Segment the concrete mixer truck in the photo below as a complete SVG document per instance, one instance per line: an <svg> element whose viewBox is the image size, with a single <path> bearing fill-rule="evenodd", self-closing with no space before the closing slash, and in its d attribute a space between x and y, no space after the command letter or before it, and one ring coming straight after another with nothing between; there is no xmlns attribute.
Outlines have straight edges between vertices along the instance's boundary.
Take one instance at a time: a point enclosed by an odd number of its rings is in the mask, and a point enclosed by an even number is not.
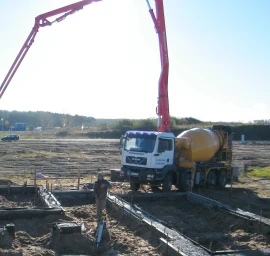
<svg viewBox="0 0 270 256"><path fill-rule="evenodd" d="M171 191L173 185L181 191L186 191L191 190L193 186L220 187L224 187L231 178L232 172L232 131L230 126L214 126L210 129L194 128L183 132L176 137L172 133L162 132L136 131L127 131L121 140L123 145L122 156L122 164L120 172L120 176L130 180L130 186L133 191L138 190L141 184L148 184L153 188L161 186L163 191L167 192Z"/></svg>
<svg viewBox="0 0 270 256"><path fill-rule="evenodd" d="M171 132L170 125L169 111L168 88L168 83L169 63L163 3L162 0L155 0L156 6L156 17L147 0L150 13L155 25L156 30L158 34L161 62L161 75L159 80L157 113L158 117L158 132L144 131L127 131L120 141L122 148L122 165L120 171L120 176L130 180L130 186L133 191L138 190L141 184L149 184L153 188L161 186L164 192L170 192L173 186L182 191L188 191L194 186L214 186L225 187L227 181L231 179L232 175L232 132L230 126L214 126L210 129L194 128L183 132L177 137Z"/></svg>

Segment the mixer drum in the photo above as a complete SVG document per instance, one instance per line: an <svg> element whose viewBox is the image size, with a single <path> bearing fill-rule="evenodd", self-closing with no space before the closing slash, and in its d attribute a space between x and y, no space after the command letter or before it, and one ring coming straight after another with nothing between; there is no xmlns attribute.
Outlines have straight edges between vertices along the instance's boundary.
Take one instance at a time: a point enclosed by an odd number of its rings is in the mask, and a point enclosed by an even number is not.
<svg viewBox="0 0 270 256"><path fill-rule="evenodd" d="M210 161L218 150L222 147L223 143L223 135L218 131L214 131L206 129L198 128L194 128L183 132L177 136L176 141L176 150L180 156L192 162L199 162Z"/></svg>

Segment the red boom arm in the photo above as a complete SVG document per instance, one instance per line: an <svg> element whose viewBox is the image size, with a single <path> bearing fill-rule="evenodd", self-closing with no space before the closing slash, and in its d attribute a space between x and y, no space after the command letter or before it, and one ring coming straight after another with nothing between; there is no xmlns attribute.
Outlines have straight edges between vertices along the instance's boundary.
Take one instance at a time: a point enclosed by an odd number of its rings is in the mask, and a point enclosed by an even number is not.
<svg viewBox="0 0 270 256"><path fill-rule="evenodd" d="M93 2L97 2L102 0L84 0L61 8L60 8L40 15L35 18L35 22L34 26L22 47L20 51L8 72L4 80L1 85L0 90L0 99L1 99L4 93L13 77L24 58L31 46L34 41L34 39L40 27L50 26L51 25L55 22L59 22L66 18L67 16L72 14L79 10L83 9L84 6L92 3ZM46 19L48 18L57 15L61 14L64 13L63 15L57 18L52 22Z"/></svg>
<svg viewBox="0 0 270 256"><path fill-rule="evenodd" d="M157 33L158 33L161 63L161 69L162 69L159 81L158 96L158 105L157 109L158 121L158 132L170 132L169 100L168 99L168 81L169 65L167 43L165 21L163 4L163 0L155 0L156 8L156 17L150 5L148 0L146 0L149 7L149 11L154 23ZM34 39L40 27L51 26L55 21L60 22L68 16L83 8L84 6L102 0L84 0L49 12L40 15L35 18L35 23L33 28L22 47L14 62L13 63L0 87L0 100L24 58L34 41ZM57 15L61 14L64 13L63 15L57 18L51 23L47 18Z"/></svg>
<svg viewBox="0 0 270 256"><path fill-rule="evenodd" d="M158 34L159 42L160 53L161 63L161 73L159 81L158 96L158 104L157 108L158 122L158 132L171 132L170 123L169 107L168 90L168 81L169 67L168 50L167 45L166 30L164 13L163 0L155 0L156 8L156 16L151 8L148 0L146 0L149 7L149 11L155 25L156 30Z"/></svg>

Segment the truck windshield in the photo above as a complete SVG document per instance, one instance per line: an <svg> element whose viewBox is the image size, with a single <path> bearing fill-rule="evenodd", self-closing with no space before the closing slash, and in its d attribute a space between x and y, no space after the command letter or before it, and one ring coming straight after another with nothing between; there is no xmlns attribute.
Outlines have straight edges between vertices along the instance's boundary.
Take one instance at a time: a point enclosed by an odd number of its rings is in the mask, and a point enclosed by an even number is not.
<svg viewBox="0 0 270 256"><path fill-rule="evenodd" d="M148 153L152 153L155 147L156 137L156 135L152 134L151 135L139 134L129 134L131 135L127 135L125 141L124 146L124 150L130 151L143 152Z"/></svg>

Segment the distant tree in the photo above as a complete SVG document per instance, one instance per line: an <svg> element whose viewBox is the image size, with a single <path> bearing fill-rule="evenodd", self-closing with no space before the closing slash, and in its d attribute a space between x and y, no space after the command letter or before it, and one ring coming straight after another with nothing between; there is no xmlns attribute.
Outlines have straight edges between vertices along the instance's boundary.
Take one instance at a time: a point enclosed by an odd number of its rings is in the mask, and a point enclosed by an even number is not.
<svg viewBox="0 0 270 256"><path fill-rule="evenodd" d="M157 123L155 119L148 118L150 119L143 119L138 121L136 125L136 129L141 130L148 130L146 131L156 130L157 128Z"/></svg>
<svg viewBox="0 0 270 256"><path fill-rule="evenodd" d="M63 115L61 120L62 124L63 127L67 127L72 126L72 116L68 114L65 114Z"/></svg>
<svg viewBox="0 0 270 256"><path fill-rule="evenodd" d="M129 130L133 128L133 124L132 120L128 119L122 119L120 120L113 125L113 129L121 131L124 131Z"/></svg>
<svg viewBox="0 0 270 256"><path fill-rule="evenodd" d="M101 123L99 126L101 130L105 131L108 130L108 124L106 123Z"/></svg>
<svg viewBox="0 0 270 256"><path fill-rule="evenodd" d="M9 121L7 120L4 121L4 126L7 127L5 126L9 126Z"/></svg>
<svg viewBox="0 0 270 256"><path fill-rule="evenodd" d="M3 118L4 120L8 120L9 124L6 124L6 129L10 128L8 127L10 126L14 126L16 122L17 123L26 123L28 128L29 125L33 125L35 127L61 127L63 122L64 123L68 126L78 127L79 126L84 125L88 125L91 123L95 122L95 118L91 117L81 116L76 115L76 116L67 115L63 114L40 111L35 112L31 111L25 112L0 110L0 118Z"/></svg>
<svg viewBox="0 0 270 256"><path fill-rule="evenodd" d="M176 125L183 125L194 124L198 124L203 123L199 120L191 117L182 118L172 117L170 119L172 124L173 122Z"/></svg>
<svg viewBox="0 0 270 256"><path fill-rule="evenodd" d="M81 127L84 123L84 117L77 115L76 114L73 118L73 122L72 122L74 127Z"/></svg>
<svg viewBox="0 0 270 256"><path fill-rule="evenodd" d="M33 125L29 125L28 128L29 131L33 131L34 130L34 126Z"/></svg>
<svg viewBox="0 0 270 256"><path fill-rule="evenodd" d="M175 119L171 118L170 120L170 124L171 128L174 128L176 126L176 122Z"/></svg>
<svg viewBox="0 0 270 256"><path fill-rule="evenodd" d="M40 112L40 123L42 127L52 127L54 126L52 117L52 113L48 112Z"/></svg>

